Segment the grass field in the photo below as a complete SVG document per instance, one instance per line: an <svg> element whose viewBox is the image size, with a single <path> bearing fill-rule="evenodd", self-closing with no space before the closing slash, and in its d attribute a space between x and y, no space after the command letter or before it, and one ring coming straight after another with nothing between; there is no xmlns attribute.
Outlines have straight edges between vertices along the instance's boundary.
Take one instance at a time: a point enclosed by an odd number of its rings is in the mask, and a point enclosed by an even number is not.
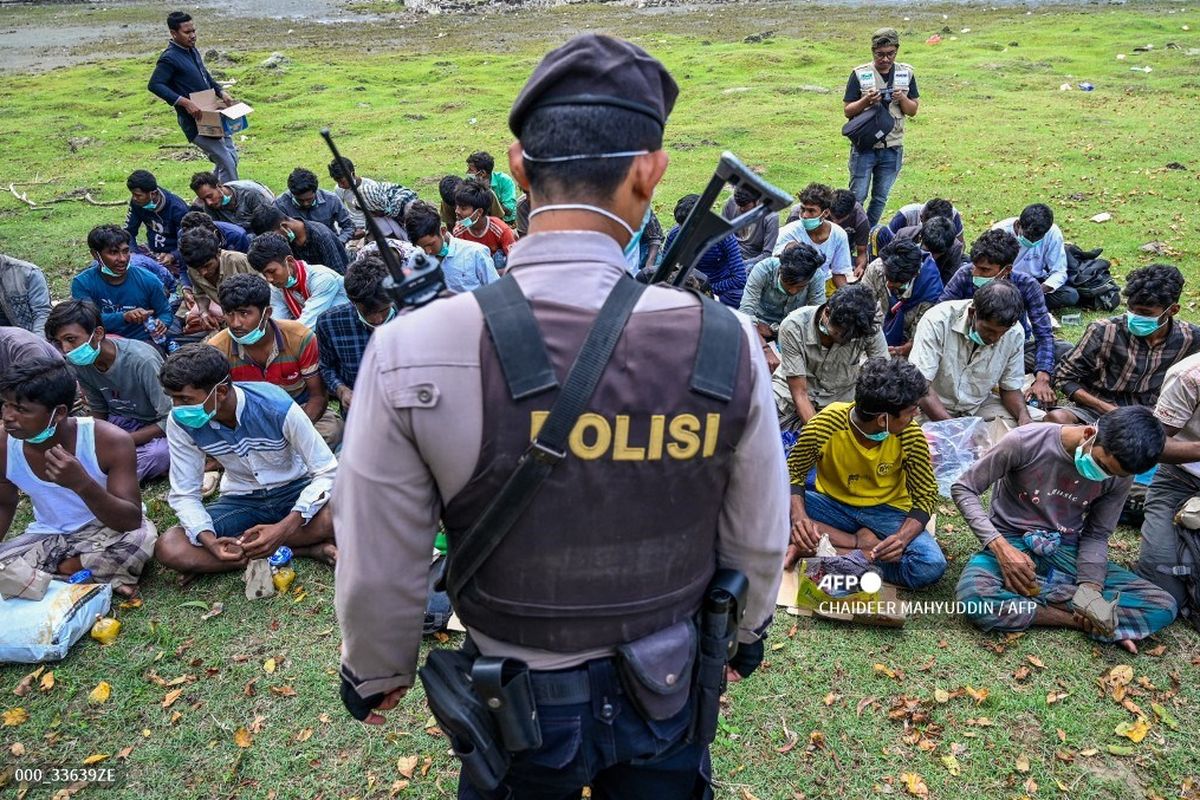
<svg viewBox="0 0 1200 800"><path fill-rule="evenodd" d="M1160 258L1138 249L1158 241L1189 277L1184 317L1196 321L1200 150L1190 132L1200 77L1200 12L1159 4L996 10L956 7L876 11L772 4L670 10L599 6L427 19L399 27L384 20L363 27L389 36L370 51L346 43L370 40L360 32L265 20L201 32L203 46L234 54L209 63L256 111L242 146L242 173L279 189L291 168L303 164L323 175L328 158L316 130L329 124L362 174L400 181L432 199L441 175L462 172L468 152L507 148L507 107L542 52L576 30L599 28L632 37L665 61L683 88L666 137L672 163L654 204L661 216L706 181L721 151L729 148L787 190L846 180L840 95L850 68L868 57L864 36L879 24L894 23L905 37L902 58L915 66L923 99L891 206L936 195L950 197L964 214L968 237L1035 200L1050 202L1069 241L1104 247L1118 274ZM713 757L720 798L1171 798L1185 795L1200 777L1194 734L1200 723L1200 638L1178 623L1148 643L1136 659L1068 632L1037 631L1010 640L979 634L956 618L915 619L904 632L856 629L780 616L763 670L734 689ZM350 798L454 796L455 765L415 691L382 730L349 721L336 697L337 642L331 571L305 562L290 596L248 604L237 576L201 580L180 592L171 574L151 568L140 607L115 609L124 627L116 644L104 649L88 639L53 670L53 687L20 697L11 694L30 669L0 667L0 711L25 710L28 721L0 728L0 796L51 797L50 788L16 786L8 766L80 763L103 754L123 775L119 789L87 788L83 798ZM135 168L150 168L164 186L186 197L189 174L209 165L184 147L172 113L143 89L155 56L134 35L112 47L146 53L30 75L7 74L0 95L0 192L13 181L39 208L0 193L0 250L44 266L57 299L66 296L70 276L89 259L83 242L91 225L124 219L124 208L48 201L86 188L99 201L125 200L124 177ZM938 527L952 570L926 598L947 601L974 540L946 502ZM1138 716L1097 682L1118 664L1133 667L1127 697L1151 725L1140 744L1115 733ZM5 9L4 25L88 20L91 8ZM161 530L174 522L161 482L146 490L146 502ZM1112 544L1115 559L1128 563L1137 556L1137 532L1121 531ZM95 706L86 697L101 680L112 685L111 700ZM290 59L281 70L258 66L275 49ZM1058 89L1082 81L1096 84L1094 93ZM150 13L137 6L128 12L133 23ZM1113 215L1104 225L1088 221L1102 211ZM200 619L215 601L224 613ZM773 30L762 43L742 39ZM922 44L940 31L941 45Z"/></svg>

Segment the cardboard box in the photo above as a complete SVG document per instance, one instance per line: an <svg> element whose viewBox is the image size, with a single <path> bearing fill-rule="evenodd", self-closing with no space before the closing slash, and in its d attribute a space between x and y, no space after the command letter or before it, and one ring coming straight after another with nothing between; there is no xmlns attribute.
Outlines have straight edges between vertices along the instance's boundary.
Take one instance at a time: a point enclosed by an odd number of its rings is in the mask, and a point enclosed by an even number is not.
<svg viewBox="0 0 1200 800"><path fill-rule="evenodd" d="M244 130L249 126L247 116L254 110L248 105L240 102L225 108L224 103L212 89L190 94L189 98L203 110L201 118L197 121L198 135L220 137Z"/></svg>

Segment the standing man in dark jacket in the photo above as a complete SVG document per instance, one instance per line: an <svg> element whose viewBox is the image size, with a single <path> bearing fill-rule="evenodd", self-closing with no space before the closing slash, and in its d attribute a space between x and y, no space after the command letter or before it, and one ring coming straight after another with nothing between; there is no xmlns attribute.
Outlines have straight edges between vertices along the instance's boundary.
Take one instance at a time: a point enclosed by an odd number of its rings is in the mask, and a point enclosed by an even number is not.
<svg viewBox="0 0 1200 800"><path fill-rule="evenodd" d="M196 122L203 112L190 98L190 93L212 89L226 104L233 104L233 99L213 78L207 69L196 46L197 37L195 25L188 13L177 11L168 14L167 23L170 34L170 42L159 58L148 84L148 90L175 108L180 126L189 142L200 148L214 165L217 176L222 182L238 180L238 154L231 136L216 137L199 135Z"/></svg>
<svg viewBox="0 0 1200 800"><path fill-rule="evenodd" d="M356 718L379 725L413 683L424 616L428 566L440 520L448 538L448 586L471 640L463 652L432 654L430 664L467 660L484 669L501 656L531 692L511 707L530 743L509 764L489 768L504 797L577 797L586 784L596 797L675 799L696 797L711 731L690 735L696 708L714 726L720 669L701 703L691 667L698 651L694 620L716 568L738 569L750 581L729 680L749 676L762 658L762 636L772 614L788 535L787 488L770 381L756 331L718 303L666 286L641 287L628 275L625 255L667 165L662 130L679 90L661 63L629 42L586 33L549 54L535 70L509 113L511 175L532 197L529 235L516 244L504 279L399 316L373 333L354 387L354 409L333 501L338 537L336 604L342 631L342 698ZM470 570L472 529L533 439L553 472L504 533L489 525L495 547ZM584 347L601 366L582 415L546 411L571 393L568 367ZM582 342L597 318L613 322L612 350L599 355ZM702 364L713 356L725 366L711 394L697 388L718 376ZM459 798L483 798L482 790L462 779ZM540 450L576 422L560 449ZM459 742L466 764L477 765L462 733ZM672 348L653 346L665 329L671 331ZM516 324L516 337L487 332Z"/></svg>

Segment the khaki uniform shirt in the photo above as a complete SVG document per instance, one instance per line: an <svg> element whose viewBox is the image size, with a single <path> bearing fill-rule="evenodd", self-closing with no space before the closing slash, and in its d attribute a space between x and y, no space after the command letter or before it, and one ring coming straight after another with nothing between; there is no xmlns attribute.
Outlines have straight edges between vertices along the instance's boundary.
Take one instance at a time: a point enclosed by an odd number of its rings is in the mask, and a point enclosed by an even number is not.
<svg viewBox="0 0 1200 800"><path fill-rule="evenodd" d="M467 484L479 458L483 423L480 346L484 323L475 297L464 294L442 299L379 328L371 338L355 388L354 411L347 426L341 465L332 500L339 547L335 604L343 635L343 674L357 678L355 687L363 697L412 684L419 650L430 558L443 507ZM750 580L751 593L740 637L750 643L772 612L788 537L788 485L769 379L756 331L743 325L754 363L750 410L742 440L738 443L717 532L717 564L742 570ZM611 237L590 231L536 234L518 242L509 256L509 270L527 297L596 310L626 269L621 249ZM473 640L484 655L517 657L538 670L566 668L613 652L606 650L563 654L523 648L472 632ZM664 287L650 287L640 299L635 314L696 304L693 295ZM580 498L581 502L613 502L612 497Z"/></svg>

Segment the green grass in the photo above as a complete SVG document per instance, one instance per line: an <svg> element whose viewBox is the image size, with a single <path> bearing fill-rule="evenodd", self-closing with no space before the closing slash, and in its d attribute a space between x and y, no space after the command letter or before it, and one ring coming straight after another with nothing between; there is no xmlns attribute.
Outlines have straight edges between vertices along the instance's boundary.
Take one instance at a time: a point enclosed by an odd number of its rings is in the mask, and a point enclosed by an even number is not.
<svg viewBox="0 0 1200 800"><path fill-rule="evenodd" d="M1077 9L919 9L883 14L775 4L665 12L601 6L419 20L326 27L260 21L211 31L211 41L238 61L212 64L256 110L243 147L243 175L277 186L300 163L323 175L328 158L316 131L328 123L362 174L397 180L432 198L440 175L463 172L465 155L481 147L501 155L510 140L504 121L513 97L542 51L578 29L602 29L630 36L664 60L683 88L666 137L672 163L654 204L667 217L677 198L704 185L721 150L730 149L793 192L810 181L845 183L840 94L850 68L864 59L863 31L894 21L905 35L903 57L916 67L923 99L892 205L942 194L963 210L968 235L1038 199L1052 204L1069 241L1104 247L1120 274L1156 259L1137 248L1162 240L1191 281L1184 317L1195 320L1200 150L1190 132L1198 86L1200 13L1155 4ZM1173 798L1200 767L1193 741L1200 718L1200 639L1178 623L1144 646L1166 645L1160 658L1094 647L1075 632L1036 631L1011 642L978 633L957 619L914 620L903 633L799 620L780 615L764 669L730 692L730 709L714 752L720 797L906 797L900 774L919 773L933 798ZM331 571L305 561L296 580L305 594L248 604L236 576L201 580L180 592L170 574L153 567L143 584L144 606L116 611L125 628L112 648L85 641L55 670L55 688L19 699L9 693L29 669L0 668L0 711L23 706L29 722L0 730L0 764L78 763L91 754L108 754L124 775L123 788L101 796L128 798L386 797L398 778L396 758L417 755L432 763L400 796L453 797L455 766L442 739L426 733L427 711L416 691L380 730L349 722L336 697L337 634ZM135 167L151 168L163 185L187 197L187 178L208 162L189 159L172 113L142 88L154 60L147 45L145 57L101 61L37 75L11 75L0 86L0 185L39 178L53 183L17 186L40 202L85 186L100 200L124 200L124 177ZM43 265L59 298L87 256L83 242L91 225L123 219L124 210L64 202L33 210L0 193L0 250ZM1154 688L1133 684L1138 706L1161 701L1179 719L1180 731L1159 723L1135 746L1113 732L1133 715L1099 693L1096 677L1123 662ZM953 566L928 598L947 600L974 539L946 507L939 533ZM900 697L920 698L929 705L931 752L886 713ZM194 678L169 709L153 676ZM174 521L159 483L145 493L160 529ZM969 686L990 691L980 706L966 696L938 705L933 692ZM1114 556L1125 564L1136 558L1137 533L1125 530L1114 540ZM6 13L72 21L91 12L69 7ZM86 695L101 679L113 685L112 700L92 707ZM274 48L293 60L282 72L256 66ZM203 622L196 601L225 603L224 614ZM1029 655L1046 664L1023 680L1013 677ZM1096 92L1059 92L1060 83L1096 83ZM250 748L238 748L233 735L240 727L253 730ZM372 52L347 46L387 31ZM961 774L952 776L940 758L956 752ZM764 44L745 44L745 35L775 30ZM895 679L875 672L876 663L904 672ZM1110 755L1107 746L1132 746L1132 756ZM1047 706L1046 693L1062 690L1070 696ZM1114 215L1106 225L1087 221L1104 210ZM921 42L949 26L936 48Z"/></svg>

